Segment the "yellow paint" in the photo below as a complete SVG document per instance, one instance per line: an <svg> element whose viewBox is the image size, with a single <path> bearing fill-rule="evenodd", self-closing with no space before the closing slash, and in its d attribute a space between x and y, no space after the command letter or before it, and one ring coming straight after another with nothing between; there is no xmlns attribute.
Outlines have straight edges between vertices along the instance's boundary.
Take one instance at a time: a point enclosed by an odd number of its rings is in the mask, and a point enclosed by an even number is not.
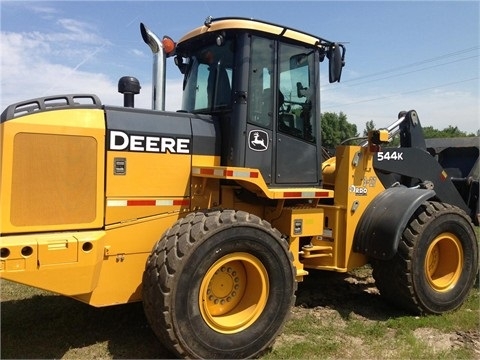
<svg viewBox="0 0 480 360"><path fill-rule="evenodd" d="M280 36L291 39L298 42L304 43L308 45L317 45L319 42L319 38L299 31L287 28L285 32L285 27L273 24L270 24L253 20L245 19L223 19L225 20L214 21L208 26L201 26L189 32L179 40L179 44L197 36L210 32L233 29L240 30L245 30L260 31L269 34Z"/></svg>
<svg viewBox="0 0 480 360"><path fill-rule="evenodd" d="M464 263L464 256L460 239L452 233L441 233L432 241L427 250L424 267L425 271L425 276L429 284L434 291L441 292L450 291L458 282L462 274Z"/></svg>
<svg viewBox="0 0 480 360"><path fill-rule="evenodd" d="M268 298L270 287L267 271L259 259L248 253L239 252L226 255L214 263L206 273L201 283L199 294L200 313L206 324L215 331L226 334L233 334L243 331L255 322L264 311Z"/></svg>
<svg viewBox="0 0 480 360"><path fill-rule="evenodd" d="M0 238L2 253L0 260L0 274L2 278L28 285L70 296L83 293L91 292L97 285L103 258L105 231L87 231L83 232L74 232L26 235L4 236ZM4 249L8 249L8 256L6 254Z"/></svg>
<svg viewBox="0 0 480 360"><path fill-rule="evenodd" d="M37 113L8 121L0 124L0 141L2 149L0 168L1 189L0 202L1 211L0 218L0 233L21 233L41 231L52 231L99 228L103 225L104 169L104 150L105 146L104 133L104 114L102 110L70 109Z"/></svg>

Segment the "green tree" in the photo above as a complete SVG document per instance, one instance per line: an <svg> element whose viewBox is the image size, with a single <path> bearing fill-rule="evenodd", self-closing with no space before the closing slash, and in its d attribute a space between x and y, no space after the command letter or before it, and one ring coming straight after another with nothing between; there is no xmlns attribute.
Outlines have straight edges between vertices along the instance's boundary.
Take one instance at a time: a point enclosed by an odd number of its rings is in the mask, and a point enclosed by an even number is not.
<svg viewBox="0 0 480 360"><path fill-rule="evenodd" d="M458 129L458 127L449 125L448 127L441 130L435 128L431 126L422 127L425 140L426 139L439 138L448 138L465 137L480 136L480 130L477 131L478 136L473 133L467 133ZM400 140L399 135L396 135L390 144L390 146L400 146Z"/></svg>
<svg viewBox="0 0 480 360"><path fill-rule="evenodd" d="M347 116L343 112L337 113L326 112L322 114L321 123L322 145L327 148L334 148L346 139L359 136L357 132L357 128L355 124L352 124L347 121Z"/></svg>
<svg viewBox="0 0 480 360"><path fill-rule="evenodd" d="M366 122L364 131L363 132L363 136L367 136L369 131L374 130L376 127L375 123L371 120Z"/></svg>
<svg viewBox="0 0 480 360"><path fill-rule="evenodd" d="M475 136L475 134L471 133L467 133L458 129L458 128L459 127L450 125L442 130L440 130L436 129L431 126L429 126L423 127L423 131L425 139L426 138L445 138L464 137Z"/></svg>

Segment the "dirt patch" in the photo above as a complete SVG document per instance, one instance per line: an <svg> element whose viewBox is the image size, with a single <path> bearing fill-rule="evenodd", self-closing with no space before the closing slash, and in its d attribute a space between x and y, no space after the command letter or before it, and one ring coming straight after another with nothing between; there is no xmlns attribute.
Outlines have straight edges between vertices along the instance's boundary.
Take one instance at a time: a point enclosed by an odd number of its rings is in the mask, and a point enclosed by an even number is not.
<svg viewBox="0 0 480 360"><path fill-rule="evenodd" d="M297 306L292 309L293 318L298 317L296 318L302 317L308 314L314 317L316 321L319 326L330 326L334 323L336 328L341 329L345 327L346 323L337 310L325 307L318 306L314 308L306 308L301 306Z"/></svg>
<svg viewBox="0 0 480 360"><path fill-rule="evenodd" d="M480 355L480 335L479 331L459 331L448 333L443 333L437 329L429 328L418 328L413 333L416 338L429 346L435 353L442 352L455 348L465 347L474 349L475 353Z"/></svg>
<svg viewBox="0 0 480 360"><path fill-rule="evenodd" d="M427 345L432 349L434 353L443 352L448 350L455 346L454 339L455 341L455 334L447 333L443 333L437 329L429 328L419 328L413 331L415 338L416 338Z"/></svg>
<svg viewBox="0 0 480 360"><path fill-rule="evenodd" d="M392 307L382 299L373 279L371 268L365 267L354 272L347 274L317 271L309 270L310 274L306 277L304 282L300 283L298 288L296 305L314 312L322 311L328 313L333 311L337 312L340 318L347 319L351 316L362 318L366 321L372 321L385 320L392 316L403 314L397 309Z"/></svg>
<svg viewBox="0 0 480 360"><path fill-rule="evenodd" d="M480 358L480 330L475 331L458 331L453 335L452 335L454 346L463 347L461 346L469 347L473 348L474 352L478 355L478 358Z"/></svg>

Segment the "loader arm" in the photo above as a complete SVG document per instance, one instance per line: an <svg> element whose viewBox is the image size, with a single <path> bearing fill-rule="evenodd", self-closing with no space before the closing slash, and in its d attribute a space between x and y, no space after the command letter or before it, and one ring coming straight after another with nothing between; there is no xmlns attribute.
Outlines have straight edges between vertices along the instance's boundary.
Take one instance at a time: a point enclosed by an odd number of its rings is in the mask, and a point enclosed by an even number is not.
<svg viewBox="0 0 480 360"><path fill-rule="evenodd" d="M446 172L441 166L427 151L417 148L384 148L374 159L374 167L383 183L387 187L397 181L398 175L402 176L403 182L410 182L406 186L416 187L426 182L431 182L435 191L436 196L440 201L454 205L469 213L470 211L467 205L457 190L451 179ZM397 177L390 175L395 173Z"/></svg>

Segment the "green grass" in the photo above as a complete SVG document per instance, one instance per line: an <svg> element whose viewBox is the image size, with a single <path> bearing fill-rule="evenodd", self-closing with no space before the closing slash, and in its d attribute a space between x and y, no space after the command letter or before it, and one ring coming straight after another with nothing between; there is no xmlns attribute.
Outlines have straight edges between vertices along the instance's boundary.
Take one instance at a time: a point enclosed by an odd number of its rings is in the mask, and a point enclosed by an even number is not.
<svg viewBox="0 0 480 360"><path fill-rule="evenodd" d="M417 317L408 315L397 316L392 312L391 317L385 320L374 320L351 317L342 320L340 316L329 325L325 326L324 322L307 312L299 317L295 316L288 322L280 339L271 352L264 357L268 359L378 359L476 359L480 358L479 316L480 312L478 289L473 289L469 298L462 308L454 312L438 316Z"/></svg>
<svg viewBox="0 0 480 360"><path fill-rule="evenodd" d="M412 316L383 302L380 296L371 290L373 286L367 281L361 281L367 277L362 271L355 274L360 283L353 285L342 284L342 274L316 274L299 287L299 303L306 302L307 308L298 307L294 309L292 318L285 327L284 331L270 353L265 356L266 359L431 359L480 359L480 298L478 285L472 289L467 301L456 311L437 316ZM319 291L311 291L316 284Z"/></svg>
<svg viewBox="0 0 480 360"><path fill-rule="evenodd" d="M349 274L313 272L299 286L296 305L292 310L292 315L271 351L263 355L265 359L465 359L480 359L480 299L478 283L462 307L456 311L439 316L414 317L388 305L375 290L374 284L369 280L369 268ZM1 279L1 349L0 358L48 358L89 359L170 358L174 357L157 340L148 325L140 303L101 308L94 308L72 299L6 281Z"/></svg>

